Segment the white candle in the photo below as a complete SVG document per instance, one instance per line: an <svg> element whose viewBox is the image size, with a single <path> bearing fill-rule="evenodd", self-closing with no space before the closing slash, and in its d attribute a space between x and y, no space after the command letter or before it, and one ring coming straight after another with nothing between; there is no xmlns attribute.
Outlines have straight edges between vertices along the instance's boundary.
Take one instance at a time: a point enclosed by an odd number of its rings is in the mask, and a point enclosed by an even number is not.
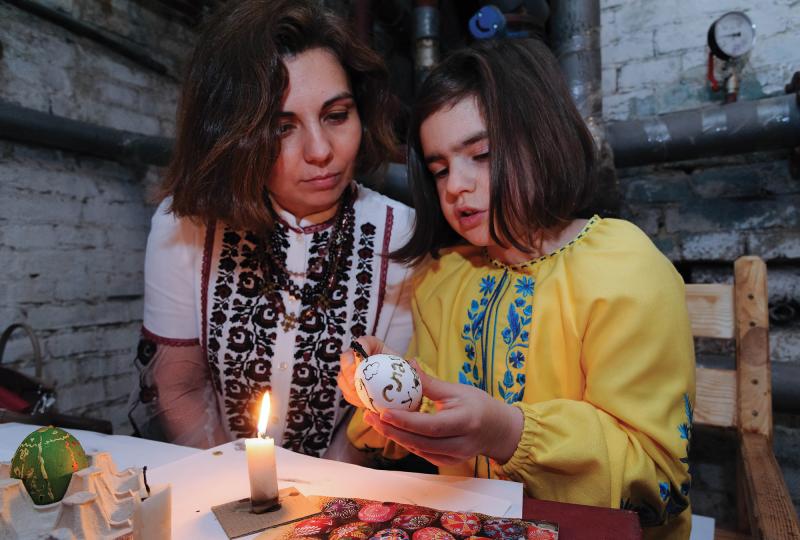
<svg viewBox="0 0 800 540"><path fill-rule="evenodd" d="M270 410L270 399L269 392L265 392L262 402L257 429L258 433L257 438L250 438L245 440L251 496L251 505L257 505L267 503L271 501L277 502L278 490L274 440L266 436L267 421Z"/></svg>

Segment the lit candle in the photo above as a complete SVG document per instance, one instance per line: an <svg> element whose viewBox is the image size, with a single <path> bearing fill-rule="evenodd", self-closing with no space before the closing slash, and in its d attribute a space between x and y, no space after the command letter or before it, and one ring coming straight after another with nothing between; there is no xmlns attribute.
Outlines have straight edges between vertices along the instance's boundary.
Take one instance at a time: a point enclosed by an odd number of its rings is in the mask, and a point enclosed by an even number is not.
<svg viewBox="0 0 800 540"><path fill-rule="evenodd" d="M257 437L245 440L251 496L251 506L253 511L257 513L264 512L278 505L278 491L274 440L266 436L266 430L270 409L270 399L269 392L265 392L262 401L257 430Z"/></svg>

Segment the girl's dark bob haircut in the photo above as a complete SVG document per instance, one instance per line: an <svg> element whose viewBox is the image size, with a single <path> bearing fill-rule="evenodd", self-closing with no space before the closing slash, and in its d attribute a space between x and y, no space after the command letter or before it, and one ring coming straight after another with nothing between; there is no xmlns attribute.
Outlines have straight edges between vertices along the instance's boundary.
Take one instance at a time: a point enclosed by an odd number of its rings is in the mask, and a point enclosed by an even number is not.
<svg viewBox="0 0 800 540"><path fill-rule="evenodd" d="M171 212L207 223L220 219L235 228L257 231L270 230L273 224L265 192L265 183L280 151L278 124L288 76L283 60L314 48L326 48L339 60L349 78L357 109L364 129L358 156L357 173L371 172L397 152L392 125L396 102L388 87L388 73L380 56L359 41L349 29L347 23L314 0L241 0L227 3L206 23L190 62L179 105L175 150L159 194L161 198L172 196Z"/></svg>
<svg viewBox="0 0 800 540"><path fill-rule="evenodd" d="M432 113L451 107L463 99L476 99L486 125L490 149L490 235L498 244L529 252L541 241L540 233L563 227L590 204L596 182L596 148L593 138L573 102L556 60L546 45L537 40L494 40L481 42L453 53L435 67L423 84L412 112L409 127L407 160L416 218L415 227L410 241L391 256L403 262L418 263L429 254L436 258L440 250L463 241L444 219L440 206L435 181L425 165L420 139L420 126Z"/></svg>

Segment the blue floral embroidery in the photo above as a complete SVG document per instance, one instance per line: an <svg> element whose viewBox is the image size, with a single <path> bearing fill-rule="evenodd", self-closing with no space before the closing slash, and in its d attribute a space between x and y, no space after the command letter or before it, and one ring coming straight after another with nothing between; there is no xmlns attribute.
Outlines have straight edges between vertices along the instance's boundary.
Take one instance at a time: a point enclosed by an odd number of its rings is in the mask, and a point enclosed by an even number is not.
<svg viewBox="0 0 800 540"><path fill-rule="evenodd" d="M505 368L501 380L497 382L497 391L500 397L508 403L513 403L522 399L526 381L524 371L526 358L524 352L529 343L529 333L527 329L532 320L532 299L535 287L533 277L523 276L516 279L514 286L516 296L509 306L505 318L505 326L499 331L506 348L506 353L504 358ZM504 288L505 274L498 284L496 276L488 275L481 278L478 289L481 297L472 300L467 311L468 322L462 326L461 338L465 341L464 350L467 361L463 363L458 379L460 383L486 388L487 382L483 379L487 373L481 373L478 364L481 359L486 372L491 373L491 369L487 364L486 354L491 355L490 351L482 349L487 346L483 342L494 336L484 336L490 305L496 305L495 300Z"/></svg>
<svg viewBox="0 0 800 540"><path fill-rule="evenodd" d="M517 294L521 294L523 297L532 296L534 291L534 282L532 278L525 276L518 279L515 286L516 288Z"/></svg>
<svg viewBox="0 0 800 540"><path fill-rule="evenodd" d="M645 527L662 525L672 518L682 513L689 506L689 494L691 486L691 473L689 480L681 483L680 489L668 482L659 482L659 496L664 505L660 511L651 503L643 500L637 505L628 498L621 499L620 508L634 510L639 514L641 525ZM686 457L680 458L681 462L688 465L688 457L691 438L691 427L693 420L693 409L687 393L683 397L685 414L687 421L678 426L678 432L681 439L686 441Z"/></svg>
<svg viewBox="0 0 800 540"><path fill-rule="evenodd" d="M529 343L529 333L526 329L532 322L532 299L534 291L534 280L526 275L516 279L515 290L519 296L510 303L506 318L508 326L503 329L501 333L504 342L508 347L505 359L506 370L502 381L498 382L497 389L499 395L508 403L513 403L519 401L523 398L525 386L525 378L522 372L526 359L524 354L520 349L526 349Z"/></svg>
<svg viewBox="0 0 800 540"><path fill-rule="evenodd" d="M497 281L494 276L489 275L482 278L479 287L481 298L477 300L473 299L467 313L469 322L465 324L462 329L461 338L466 341L464 350L468 361L463 364L462 369L459 373L459 383L480 387L479 371L477 363L477 356L478 344L483 336L483 329L490 297L495 291Z"/></svg>

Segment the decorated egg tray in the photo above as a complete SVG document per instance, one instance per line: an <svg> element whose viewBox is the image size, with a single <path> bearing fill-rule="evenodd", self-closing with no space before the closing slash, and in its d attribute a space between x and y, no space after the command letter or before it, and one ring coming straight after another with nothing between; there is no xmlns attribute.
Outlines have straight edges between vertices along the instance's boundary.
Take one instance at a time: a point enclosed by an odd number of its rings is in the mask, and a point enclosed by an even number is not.
<svg viewBox="0 0 800 540"><path fill-rule="evenodd" d="M36 505L21 480L11 477L11 463L0 463L0 538L22 540L45 538L71 539L135 539L139 537L134 531L139 529L136 522L141 518L141 501L148 496L142 472L137 469L128 469L118 472L110 454L104 453L89 454L89 466L74 473L62 500L50 504Z"/></svg>
<svg viewBox="0 0 800 540"><path fill-rule="evenodd" d="M258 539L269 540L475 540L481 539L496 540L558 540L558 528L556 524L546 522L493 517L478 513L443 511L415 505L347 498L319 497L320 513L285 527L266 532Z"/></svg>

